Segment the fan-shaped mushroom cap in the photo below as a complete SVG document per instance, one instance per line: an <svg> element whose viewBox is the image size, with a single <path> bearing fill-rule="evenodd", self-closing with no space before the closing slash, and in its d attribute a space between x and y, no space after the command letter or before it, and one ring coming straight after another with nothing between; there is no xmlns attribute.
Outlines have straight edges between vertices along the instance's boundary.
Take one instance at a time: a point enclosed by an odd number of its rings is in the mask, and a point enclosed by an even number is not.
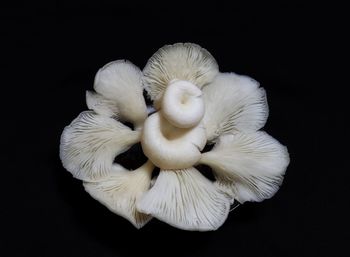
<svg viewBox="0 0 350 257"><path fill-rule="evenodd" d="M144 76L143 80L145 88L152 100L157 101L161 99L164 91L171 81L175 79L188 81L200 88L212 81L219 71L217 62L211 54L205 49L196 44L190 43L178 43L173 45L166 45L158 50L150 59L143 70Z"/></svg>

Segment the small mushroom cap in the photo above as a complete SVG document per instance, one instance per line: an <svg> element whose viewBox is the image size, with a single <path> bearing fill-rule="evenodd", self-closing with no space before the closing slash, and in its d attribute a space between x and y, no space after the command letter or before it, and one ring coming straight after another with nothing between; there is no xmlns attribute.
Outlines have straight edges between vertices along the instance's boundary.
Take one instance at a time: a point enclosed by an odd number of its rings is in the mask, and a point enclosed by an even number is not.
<svg viewBox="0 0 350 257"><path fill-rule="evenodd" d="M173 80L167 87L164 94L162 101L162 106L161 110L163 115L170 123L176 127L183 128L189 128L194 126L198 124L203 118L205 109L204 104L202 97L202 91L198 87L191 83L187 81L179 80Z"/></svg>

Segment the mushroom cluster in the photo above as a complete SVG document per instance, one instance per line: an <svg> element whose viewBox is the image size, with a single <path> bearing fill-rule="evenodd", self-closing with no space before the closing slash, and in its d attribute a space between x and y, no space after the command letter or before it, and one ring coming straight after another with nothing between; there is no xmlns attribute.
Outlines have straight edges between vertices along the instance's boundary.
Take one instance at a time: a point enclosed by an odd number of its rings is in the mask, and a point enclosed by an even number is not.
<svg viewBox="0 0 350 257"><path fill-rule="evenodd" d="M82 112L70 125L65 128L61 136L60 155L63 165L76 178L82 180L86 191L113 212L129 220L135 227L140 228L153 217L180 229L202 231L215 230L223 224L234 201L241 203L248 201L261 201L274 195L282 182L285 171L289 163L288 150L276 140L263 131L258 131L265 125L268 115L268 107L265 92L256 81L248 77L231 73L221 73L215 60L208 51L195 44L186 43L163 46L150 59L142 71L130 62L123 60L114 61L104 66L97 72L94 83L94 92L86 92L86 100L89 111ZM145 156L149 159L141 167L131 171L114 161L115 157L126 151L133 145L140 142ZM208 180L195 166L200 164L210 166L215 177L215 181ZM143 94L144 89L153 103L153 107L147 106ZM214 145L210 151L203 152L205 145ZM160 169L159 174L152 178L155 167ZM134 129L127 126L124 122L132 122Z"/></svg>

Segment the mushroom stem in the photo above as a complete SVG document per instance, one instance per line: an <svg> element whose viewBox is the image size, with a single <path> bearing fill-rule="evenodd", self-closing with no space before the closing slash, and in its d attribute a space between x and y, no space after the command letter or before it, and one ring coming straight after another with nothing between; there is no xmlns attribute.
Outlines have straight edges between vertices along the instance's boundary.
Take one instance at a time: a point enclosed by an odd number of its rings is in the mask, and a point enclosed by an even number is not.
<svg viewBox="0 0 350 257"><path fill-rule="evenodd" d="M206 139L205 129L201 123L194 127L189 129L177 128L172 125L158 112L157 112L149 116L144 125L142 133L141 143L144 154L158 167L165 169L182 169L191 167L199 161L201 157L201 151L205 145Z"/></svg>
<svg viewBox="0 0 350 257"><path fill-rule="evenodd" d="M191 83L187 81L179 80L172 80L167 87L164 93L161 104L161 111L164 117L169 123L178 128L190 128L196 126L202 119L204 115L204 103L202 99L202 91L198 87Z"/></svg>

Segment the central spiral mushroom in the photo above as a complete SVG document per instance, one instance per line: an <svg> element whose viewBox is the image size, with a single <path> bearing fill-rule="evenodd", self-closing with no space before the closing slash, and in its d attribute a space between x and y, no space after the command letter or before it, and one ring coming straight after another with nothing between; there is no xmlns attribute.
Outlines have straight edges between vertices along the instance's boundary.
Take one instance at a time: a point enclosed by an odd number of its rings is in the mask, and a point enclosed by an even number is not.
<svg viewBox="0 0 350 257"><path fill-rule="evenodd" d="M96 74L93 91L87 91L86 100L89 111L84 111L65 128L61 136L60 155L63 165L75 177L83 181L84 188L93 198L100 202L113 212L127 219L137 228L141 228L152 218L156 218L180 229L200 231L217 230L226 219L230 210L230 205L237 202L255 201L259 202L273 196L281 185L289 160L288 149L266 133L260 130L265 124L268 114L268 107L265 91L256 81L248 77L232 73L221 73L213 56L203 48L193 43L178 43L160 48L149 60L142 71L130 62L125 60L114 61L102 67ZM140 167L130 170L118 161L117 157L139 142L148 160ZM208 180L195 165L203 165L211 167L215 181ZM207 142L214 147L205 153L201 153ZM144 97L144 89L153 106L147 106ZM155 167L160 169L159 174L154 174Z"/></svg>
<svg viewBox="0 0 350 257"><path fill-rule="evenodd" d="M182 169L189 168L196 164L201 159L201 151L204 147L206 143L206 136L205 129L202 123L205 108L202 96L202 91L196 86L190 82L182 80L172 80L166 88L160 103L160 109L146 120L144 126L141 139L141 144L145 154L154 164L162 169Z"/></svg>

